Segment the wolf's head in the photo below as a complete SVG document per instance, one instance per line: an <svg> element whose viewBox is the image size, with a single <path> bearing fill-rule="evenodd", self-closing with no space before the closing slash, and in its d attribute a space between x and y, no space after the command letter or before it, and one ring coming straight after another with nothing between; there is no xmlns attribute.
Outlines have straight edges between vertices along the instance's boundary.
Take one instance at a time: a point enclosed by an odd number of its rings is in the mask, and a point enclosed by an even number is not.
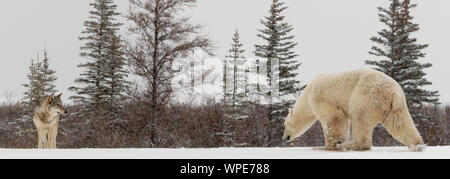
<svg viewBox="0 0 450 179"><path fill-rule="evenodd" d="M53 94L49 96L48 96L45 101L48 105L49 112L52 114L60 115L67 114L67 112L63 106L62 103L61 98L62 94L55 96Z"/></svg>

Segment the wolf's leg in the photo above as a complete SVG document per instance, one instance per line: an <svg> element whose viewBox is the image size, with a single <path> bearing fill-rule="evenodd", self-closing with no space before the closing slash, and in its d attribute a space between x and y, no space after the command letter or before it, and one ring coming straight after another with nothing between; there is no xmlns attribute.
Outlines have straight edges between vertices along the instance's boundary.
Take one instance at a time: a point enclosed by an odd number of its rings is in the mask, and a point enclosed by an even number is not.
<svg viewBox="0 0 450 179"><path fill-rule="evenodd" d="M44 147L44 137L43 139L44 135L43 137L44 134L42 129L38 128L37 130L38 134L38 148L41 149Z"/></svg>
<svg viewBox="0 0 450 179"><path fill-rule="evenodd" d="M49 144L48 135L48 130L43 130L42 134L43 132L43 146L44 148L48 148L48 142Z"/></svg>
<svg viewBox="0 0 450 179"><path fill-rule="evenodd" d="M46 148L53 148L51 147L52 143L52 136L53 130L51 127L48 131L48 134L47 138L48 136L48 141L46 145Z"/></svg>
<svg viewBox="0 0 450 179"><path fill-rule="evenodd" d="M58 128L56 127L54 127L50 129L49 132L49 148L56 148L56 140Z"/></svg>
<svg viewBox="0 0 450 179"><path fill-rule="evenodd" d="M334 119L326 121L325 122L324 120L322 125L324 133L326 145L325 146L325 150L340 150L342 149L342 145L348 138L350 131L350 120L347 119L335 118Z"/></svg>
<svg viewBox="0 0 450 179"><path fill-rule="evenodd" d="M46 148L53 148L53 139L54 131L54 127L53 127L49 129L48 132L48 142Z"/></svg>

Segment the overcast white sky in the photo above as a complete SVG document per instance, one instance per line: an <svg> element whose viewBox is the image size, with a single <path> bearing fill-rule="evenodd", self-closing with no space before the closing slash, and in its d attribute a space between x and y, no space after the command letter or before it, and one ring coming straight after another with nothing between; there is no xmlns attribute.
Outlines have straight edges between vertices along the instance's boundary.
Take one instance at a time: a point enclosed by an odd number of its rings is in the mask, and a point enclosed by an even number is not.
<svg viewBox="0 0 450 179"><path fill-rule="evenodd" d="M68 96L67 88L75 84L73 82L80 71L76 66L80 63L79 50L81 43L78 39L83 29L82 24L87 18L91 0L1 0L0 8L0 102L4 98L6 93L12 93L14 98L19 99L25 89L20 85L26 82L26 76L31 59L46 46L51 60L51 67L57 71L57 88ZM294 34L299 45L296 50L303 65L301 69L300 77L303 83L307 83L318 73L331 71L335 72L368 67L364 64L364 60L375 59L368 54L372 44L368 39L383 27L378 18L377 6L388 6L388 0L324 0L320 1L310 0L285 0L289 8L285 13L288 22L295 26ZM224 57L229 47L234 30L238 28L241 34L241 39L245 46L247 57L253 57L254 44L262 42L256 37L257 29L261 28L259 20L267 15L272 0L198 0L197 7L186 12L193 17L191 22L205 24L205 31L214 41L217 49L214 53L219 57ZM428 54L424 61L433 63L433 67L427 70L427 78L433 82L432 88L440 91L442 103L450 103L450 85L447 78L450 74L450 52L450 20L450 0L412 0L420 5L412 13L421 27L421 31L415 35L421 43L429 43L430 47L426 50ZM120 12L126 13L128 8L128 0L116 0Z"/></svg>

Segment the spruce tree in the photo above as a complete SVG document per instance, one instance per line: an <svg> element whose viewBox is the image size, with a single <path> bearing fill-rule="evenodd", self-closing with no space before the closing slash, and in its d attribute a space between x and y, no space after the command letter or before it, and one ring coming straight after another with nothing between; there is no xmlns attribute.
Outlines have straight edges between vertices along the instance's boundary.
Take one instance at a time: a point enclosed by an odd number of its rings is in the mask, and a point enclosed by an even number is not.
<svg viewBox="0 0 450 179"><path fill-rule="evenodd" d="M98 115L107 118L114 117L118 112L118 107L120 107L119 100L122 96L125 85L126 72L123 67L124 63L123 53L121 50L121 40L117 33L121 24L116 22L116 17L121 14L116 11L117 7L112 0L94 0L94 2L89 4L95 9L89 12L89 20L85 21L84 25L86 29L82 32L85 36L78 38L86 43L81 48L80 56L87 60L77 67L84 69L79 78L74 81L81 86L68 88L77 94L70 98L82 104L84 110L81 115L87 116L104 112L109 115Z"/></svg>
<svg viewBox="0 0 450 179"><path fill-rule="evenodd" d="M27 75L28 82L22 85L26 88L22 102L23 102L24 110L25 115L29 118L31 117L34 109L39 103L42 97L42 91L41 93L42 88L40 86L40 74L39 70L40 62L36 62L32 59L29 68L29 72Z"/></svg>
<svg viewBox="0 0 450 179"><path fill-rule="evenodd" d="M262 73L262 69L264 69L265 68L261 66L261 60L258 58L248 58L245 66L246 70L245 69L244 87L246 90L244 102L262 104L261 99L264 95L263 93L263 89L267 89L265 85L264 80L266 76Z"/></svg>
<svg viewBox="0 0 450 179"><path fill-rule="evenodd" d="M262 92L261 91L260 79L259 78L261 73L260 72L261 69L259 68L261 68L260 63L260 59L256 59L255 63L256 71L257 80L256 85L256 92L258 93Z"/></svg>
<svg viewBox="0 0 450 179"><path fill-rule="evenodd" d="M49 96L49 95L57 92L56 87L56 85L54 84L57 79L56 75L56 71L50 69L49 64L49 59L47 49L44 49L43 54L44 55L43 58L41 67L42 67L41 71L42 75L42 87L44 92L44 96Z"/></svg>
<svg viewBox="0 0 450 179"><path fill-rule="evenodd" d="M226 105L228 105L228 100L229 96L228 91L228 85L229 87L227 78L228 76L228 60L226 57L223 61L223 87L222 85L223 91L223 103Z"/></svg>
<svg viewBox="0 0 450 179"><path fill-rule="evenodd" d="M378 46L373 46L370 54L380 58L377 60L367 60L366 64L375 66L375 69L385 73L398 82L404 91L406 98L408 107L411 114L414 119L424 119L427 117L422 111L424 103L439 104L438 91L429 91L423 88L433 84L425 78L426 74L424 70L433 66L429 63L421 63L419 60L427 55L421 51L428 47L428 44L421 44L417 43L417 39L412 36L415 32L419 31L419 25L413 22L413 18L410 13L411 9L417 6L409 0L399 1L401 0L392 0L389 8L378 7L380 21L388 27L380 31L377 37L372 37L370 40L378 44Z"/></svg>
<svg viewBox="0 0 450 179"><path fill-rule="evenodd" d="M255 54L256 56L267 60L267 84L269 89L266 93L269 111L269 120L276 119L283 119L287 114L288 109L294 104L297 93L302 89L299 85L300 81L297 79L298 73L298 69L301 63L295 58L299 56L293 51L297 44L293 41L294 36L289 34L293 31L292 25L284 22L285 17L280 14L288 8L283 6L285 3L278 0L272 0L272 5L269 12L271 15L260 21L264 25L265 29L259 30L260 34L256 35L264 40L267 43L263 45L255 45L256 49ZM275 96L279 96L278 99L274 99Z"/></svg>
<svg viewBox="0 0 450 179"><path fill-rule="evenodd" d="M56 85L54 84L57 79L55 75L56 71L52 70L50 67L48 54L46 49L44 49L43 54L43 59L41 60L38 55L36 61L31 59L31 64L29 67L29 72L27 75L28 82L22 85L27 89L24 93L23 101L25 117L30 120L35 107L38 106L43 99L53 93L57 92L55 89Z"/></svg>
<svg viewBox="0 0 450 179"><path fill-rule="evenodd" d="M243 45L240 41L240 36L238 31L236 30L232 38L233 42L229 51L230 54L226 57L226 61L225 66L228 62L228 66L232 68L224 70L225 74L229 69L231 74L225 75L225 77L231 86L228 87L229 92L225 92L226 96L229 96L229 106L235 111L237 107L241 106L245 93L245 85L244 87L245 73L244 65L246 60L242 53L246 52L242 49Z"/></svg>
<svg viewBox="0 0 450 179"><path fill-rule="evenodd" d="M244 97L246 97L247 98L250 94L250 77L249 79L250 71L250 67L251 66L247 65L245 66L244 67Z"/></svg>
<svg viewBox="0 0 450 179"><path fill-rule="evenodd" d="M122 49L122 41L120 37L112 31L111 38L107 48L107 59L105 64L106 68L105 81L106 79L106 89L107 89L105 98L106 100L104 103L106 108L109 112L107 113L110 119L118 119L119 115L117 114L123 110L123 105L122 101L126 99L126 94L129 90L130 83L125 79L128 77L128 72L125 68L126 63L125 62L124 53Z"/></svg>

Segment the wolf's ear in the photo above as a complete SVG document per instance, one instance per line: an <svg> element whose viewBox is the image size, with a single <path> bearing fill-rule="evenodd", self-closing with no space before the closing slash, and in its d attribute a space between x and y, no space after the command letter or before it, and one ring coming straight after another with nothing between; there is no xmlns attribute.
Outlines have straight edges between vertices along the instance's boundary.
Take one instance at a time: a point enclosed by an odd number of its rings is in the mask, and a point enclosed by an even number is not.
<svg viewBox="0 0 450 179"><path fill-rule="evenodd" d="M54 98L56 99L60 99L60 98L62 95L62 93L61 93Z"/></svg>
<svg viewBox="0 0 450 179"><path fill-rule="evenodd" d="M54 99L54 93L51 94L51 95L46 98L47 105L48 104L50 104Z"/></svg>
<svg viewBox="0 0 450 179"><path fill-rule="evenodd" d="M52 97L53 98L52 96L48 96L45 101L48 105L49 104L53 101Z"/></svg>

